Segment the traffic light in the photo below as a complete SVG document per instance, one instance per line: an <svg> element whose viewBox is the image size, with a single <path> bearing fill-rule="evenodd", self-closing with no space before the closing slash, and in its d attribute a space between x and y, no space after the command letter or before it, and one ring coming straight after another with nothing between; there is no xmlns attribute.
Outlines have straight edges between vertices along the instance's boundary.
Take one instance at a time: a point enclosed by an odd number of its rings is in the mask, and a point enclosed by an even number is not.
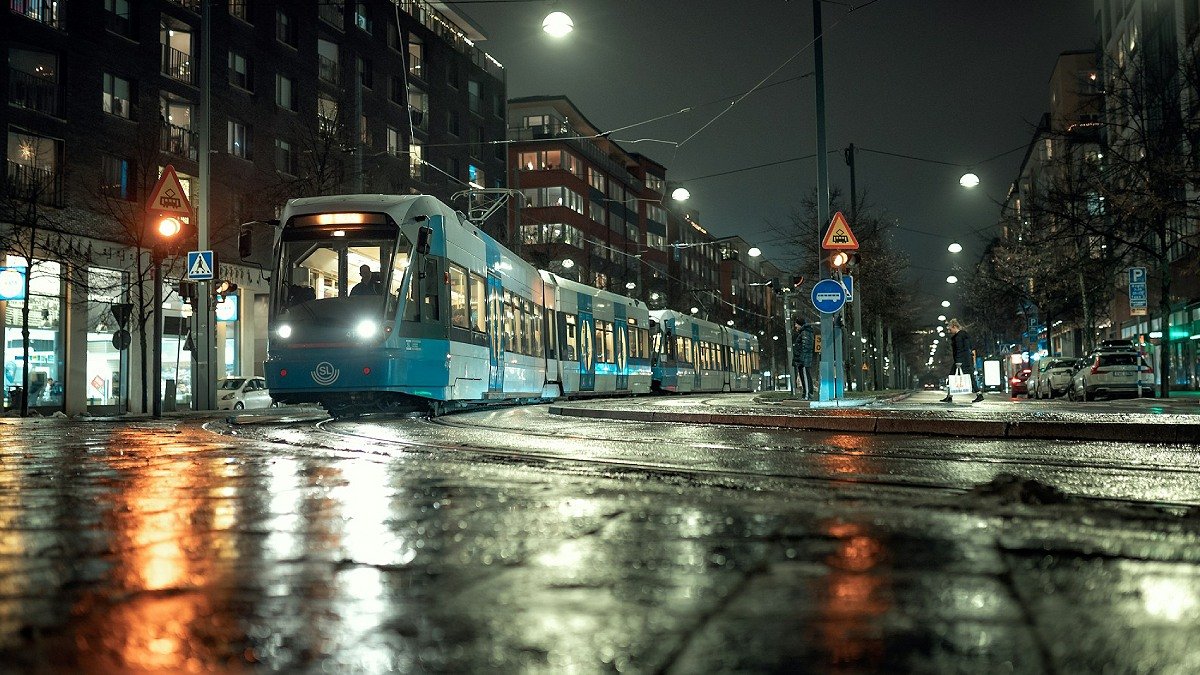
<svg viewBox="0 0 1200 675"><path fill-rule="evenodd" d="M195 228L184 219L176 215L162 214L156 216L152 216L147 224L147 242L155 249L163 253L173 253L186 250L195 234Z"/></svg>
<svg viewBox="0 0 1200 675"><path fill-rule="evenodd" d="M223 302L226 295L235 293L238 289L238 285L228 280L224 280L218 283L215 290L215 295L217 302Z"/></svg>
<svg viewBox="0 0 1200 675"><path fill-rule="evenodd" d="M845 251L838 250L831 254L828 261L831 270L842 272L849 263L849 254Z"/></svg>
<svg viewBox="0 0 1200 675"><path fill-rule="evenodd" d="M198 288L196 282L188 281L180 281L176 289L183 303L191 305L198 299Z"/></svg>

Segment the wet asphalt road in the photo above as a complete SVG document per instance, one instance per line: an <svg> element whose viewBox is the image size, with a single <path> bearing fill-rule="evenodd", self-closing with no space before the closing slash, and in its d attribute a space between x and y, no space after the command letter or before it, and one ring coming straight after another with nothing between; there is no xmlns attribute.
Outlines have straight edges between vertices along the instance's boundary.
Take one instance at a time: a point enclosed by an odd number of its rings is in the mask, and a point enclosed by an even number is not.
<svg viewBox="0 0 1200 675"><path fill-rule="evenodd" d="M697 672L805 670L819 672L1200 672L1200 453L1192 446L930 438L602 422L555 417L536 406L425 420L372 419L317 424L318 416L119 423L77 420L0 420L0 671L91 672L275 670L289 672ZM993 479L1006 475L1037 479L1044 484Z"/></svg>

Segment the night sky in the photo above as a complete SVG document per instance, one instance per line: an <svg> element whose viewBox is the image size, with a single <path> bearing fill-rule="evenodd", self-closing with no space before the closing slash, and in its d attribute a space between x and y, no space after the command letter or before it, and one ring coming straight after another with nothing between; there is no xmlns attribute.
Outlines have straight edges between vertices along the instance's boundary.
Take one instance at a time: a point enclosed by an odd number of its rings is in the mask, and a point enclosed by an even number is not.
<svg viewBox="0 0 1200 675"><path fill-rule="evenodd" d="M1095 47L1091 0L848 0L823 4L828 143L831 184L848 189L849 173L840 151L852 142L858 147L857 182L870 204L899 221L902 247L912 256L914 281L926 293L943 293L945 272L955 263L944 247L955 238L968 248L962 255L978 258L981 229L998 222L999 204L1014 178L1039 116L1049 108L1049 78L1059 53ZM617 129L692 107L693 111L613 133L624 149L649 156L667 167L669 181L679 181L810 155L816 148L811 3L807 0L562 0L557 6L572 16L577 30L558 41L539 30L550 2L475 2L460 5L490 38L480 46L507 66L509 97L565 94L601 129ZM815 158L686 182L703 225L717 236L738 234L761 246L769 258L787 266L787 251L773 244L768 222L780 222L816 183ZM791 80L745 97L714 122L715 116L777 69L766 83ZM958 187L958 177L969 167L983 179L972 192ZM964 165L960 167L886 156L871 150Z"/></svg>

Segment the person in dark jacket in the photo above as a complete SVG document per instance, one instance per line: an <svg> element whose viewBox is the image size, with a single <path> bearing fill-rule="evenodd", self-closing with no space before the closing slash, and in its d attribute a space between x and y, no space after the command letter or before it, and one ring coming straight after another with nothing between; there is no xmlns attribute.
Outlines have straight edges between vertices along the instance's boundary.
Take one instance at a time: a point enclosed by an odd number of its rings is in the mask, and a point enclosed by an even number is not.
<svg viewBox="0 0 1200 675"><path fill-rule="evenodd" d="M815 358L815 334L812 326L802 317L798 317L793 328L793 350L792 365L796 376L796 380L803 388L797 389L797 393L802 391L805 399L810 401L813 397L813 390L811 372Z"/></svg>
<svg viewBox="0 0 1200 675"><path fill-rule="evenodd" d="M973 344L970 336L962 327L960 322L956 319L951 319L948 325L952 354L951 376L957 374L957 369L961 368L963 374L969 375L971 379L972 390L976 395L972 402L980 402L984 400L975 375L975 356ZM940 402L952 403L954 398L948 391L947 396Z"/></svg>

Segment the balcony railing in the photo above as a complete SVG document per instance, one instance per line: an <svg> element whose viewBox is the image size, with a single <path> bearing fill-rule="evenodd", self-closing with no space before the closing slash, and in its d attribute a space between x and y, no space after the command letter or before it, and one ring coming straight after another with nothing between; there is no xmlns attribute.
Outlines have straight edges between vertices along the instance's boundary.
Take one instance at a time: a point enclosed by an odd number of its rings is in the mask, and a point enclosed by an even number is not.
<svg viewBox="0 0 1200 675"><path fill-rule="evenodd" d="M10 8L12 12L55 28L60 28L59 8L62 3L55 0L10 0Z"/></svg>
<svg viewBox="0 0 1200 675"><path fill-rule="evenodd" d="M10 69L9 74L10 83L9 102L14 105L52 115L58 115L59 109L58 84L43 77L21 71Z"/></svg>
<svg viewBox="0 0 1200 675"><path fill-rule="evenodd" d="M191 54L183 52L163 43L163 73L173 79L189 84L194 84L194 74L191 59Z"/></svg>
<svg viewBox="0 0 1200 675"><path fill-rule="evenodd" d="M197 161L198 157L198 146L197 133L192 130L167 123L163 125L162 134L162 150L167 153Z"/></svg>
<svg viewBox="0 0 1200 675"><path fill-rule="evenodd" d="M43 169L8 161L4 184L0 187L5 194L26 200L59 207L62 199L62 174L52 169Z"/></svg>
<svg viewBox="0 0 1200 675"><path fill-rule="evenodd" d="M503 82L506 78L505 69L498 61L476 46L443 15L422 0L396 0L399 8L424 25L470 59L472 63Z"/></svg>
<svg viewBox="0 0 1200 675"><path fill-rule="evenodd" d="M336 28L341 29L344 27L344 3L329 0L319 3L319 17Z"/></svg>
<svg viewBox="0 0 1200 675"><path fill-rule="evenodd" d="M340 71L338 62L318 54L318 72L320 79L335 85L340 83Z"/></svg>

